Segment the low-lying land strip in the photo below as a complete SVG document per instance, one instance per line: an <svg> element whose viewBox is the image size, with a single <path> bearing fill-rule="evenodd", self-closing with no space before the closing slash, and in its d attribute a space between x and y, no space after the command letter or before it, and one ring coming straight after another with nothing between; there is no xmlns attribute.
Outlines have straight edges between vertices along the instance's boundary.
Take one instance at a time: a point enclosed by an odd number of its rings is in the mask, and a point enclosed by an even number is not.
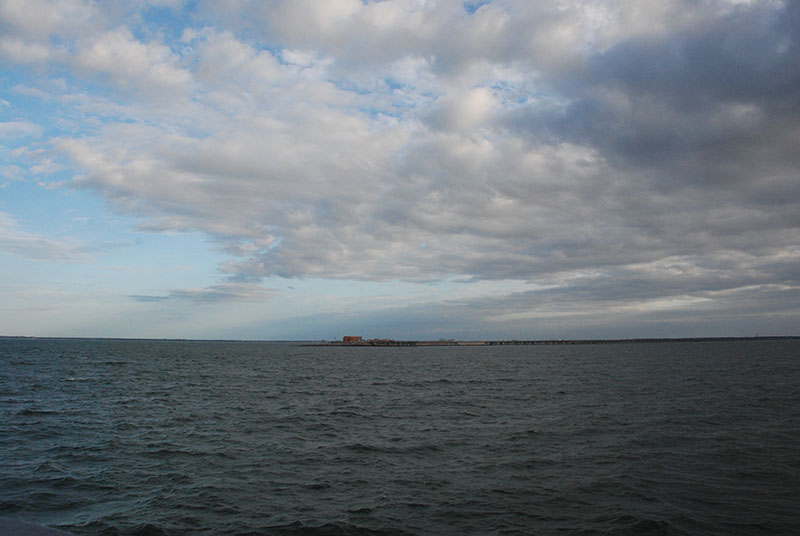
<svg viewBox="0 0 800 536"><path fill-rule="evenodd" d="M643 343L672 342L700 342L723 341L772 340L787 340L800 339L796 336L758 336L754 337L700 337L678 338L642 338L620 339L568 339L546 340L478 340L472 341L450 340L422 340L362 339L358 337L347 337L346 340L315 343L314 346L375 347L406 347L429 346L490 346L513 345L561 345L594 344Z"/></svg>

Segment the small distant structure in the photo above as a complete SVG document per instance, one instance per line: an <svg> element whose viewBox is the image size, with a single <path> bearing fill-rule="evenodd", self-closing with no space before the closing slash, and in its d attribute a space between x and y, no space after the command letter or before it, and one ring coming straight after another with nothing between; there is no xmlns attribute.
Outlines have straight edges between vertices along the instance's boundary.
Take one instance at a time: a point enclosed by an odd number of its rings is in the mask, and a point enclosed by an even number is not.
<svg viewBox="0 0 800 536"><path fill-rule="evenodd" d="M347 344L358 343L363 341L363 337L361 336L344 336L342 340L343 343Z"/></svg>

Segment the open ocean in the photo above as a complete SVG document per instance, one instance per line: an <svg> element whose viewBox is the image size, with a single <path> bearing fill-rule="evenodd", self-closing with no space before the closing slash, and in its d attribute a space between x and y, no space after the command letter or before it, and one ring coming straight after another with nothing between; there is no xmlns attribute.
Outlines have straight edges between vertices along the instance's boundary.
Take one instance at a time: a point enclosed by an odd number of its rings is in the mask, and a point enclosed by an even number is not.
<svg viewBox="0 0 800 536"><path fill-rule="evenodd" d="M85 535L337 535L382 534L413 535L499 534L744 535L800 534L800 340L629 343L599 345L393 348L317 347L273 343L40 339L0 339L0 516L42 524Z"/></svg>

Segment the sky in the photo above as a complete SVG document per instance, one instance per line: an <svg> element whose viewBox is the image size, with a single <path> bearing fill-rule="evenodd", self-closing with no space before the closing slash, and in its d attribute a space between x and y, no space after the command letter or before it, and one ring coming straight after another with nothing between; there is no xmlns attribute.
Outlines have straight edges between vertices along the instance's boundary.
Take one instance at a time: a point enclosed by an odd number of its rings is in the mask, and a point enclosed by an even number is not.
<svg viewBox="0 0 800 536"><path fill-rule="evenodd" d="M285 340L337 339L345 335L407 339L526 339L800 335L800 2L785 0L490 0L223 0L99 2L79 0L0 0L0 335Z"/></svg>

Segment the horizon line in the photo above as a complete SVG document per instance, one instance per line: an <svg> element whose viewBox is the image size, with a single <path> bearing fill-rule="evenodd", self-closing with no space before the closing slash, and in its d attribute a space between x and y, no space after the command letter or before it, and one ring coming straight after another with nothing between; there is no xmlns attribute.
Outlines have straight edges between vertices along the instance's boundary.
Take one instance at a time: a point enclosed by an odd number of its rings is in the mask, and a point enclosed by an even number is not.
<svg viewBox="0 0 800 536"><path fill-rule="evenodd" d="M521 338L499 339L453 339L449 338L429 339L363 339L364 343L372 341L392 341L402 343L415 343L419 344L432 343L441 345L462 343L537 344L576 344L650 342L697 342L763 340L793 340L800 339L800 334L796 335L718 336L658 337L596 338L525 339ZM53 340L88 340L160 342L215 342L248 343L338 343L330 346L371 346L368 344L353 344L343 343L341 338L337 339L208 339L174 338L126 337L61 336L0 335L0 339Z"/></svg>

